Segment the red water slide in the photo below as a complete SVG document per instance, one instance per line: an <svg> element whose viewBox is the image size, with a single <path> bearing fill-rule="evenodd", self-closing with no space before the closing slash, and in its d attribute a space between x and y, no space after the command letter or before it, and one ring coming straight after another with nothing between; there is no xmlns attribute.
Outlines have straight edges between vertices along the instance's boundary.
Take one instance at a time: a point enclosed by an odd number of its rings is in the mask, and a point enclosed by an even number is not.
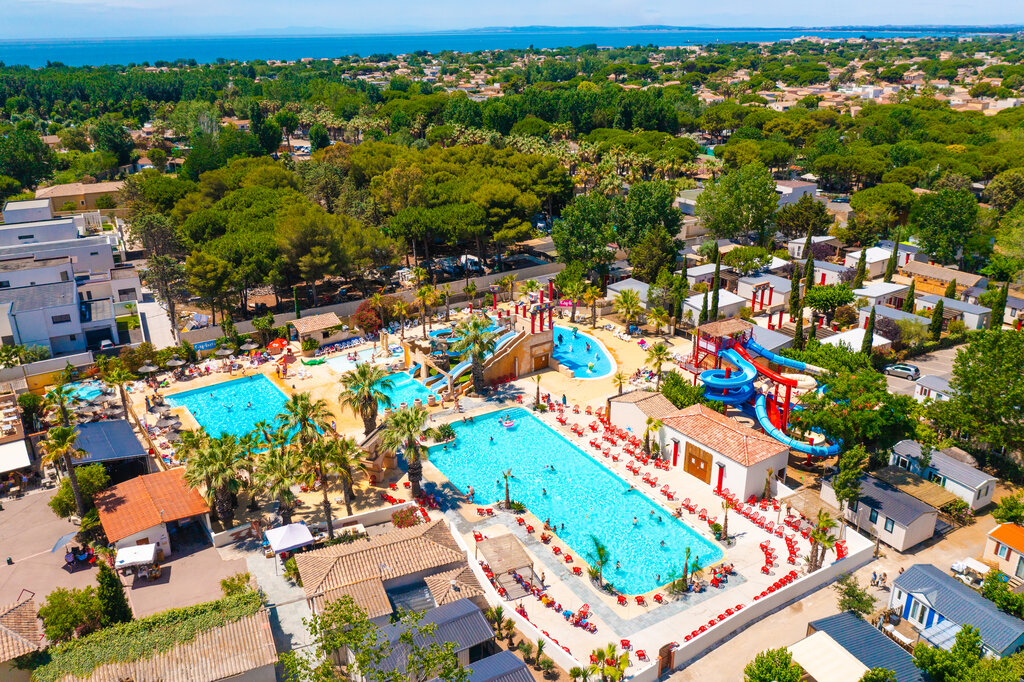
<svg viewBox="0 0 1024 682"><path fill-rule="evenodd" d="M778 384L792 388L796 388L798 384L797 380L792 378L788 378L760 364L750 356L746 349L741 345L737 344L733 348L738 354L753 365L759 372Z"/></svg>

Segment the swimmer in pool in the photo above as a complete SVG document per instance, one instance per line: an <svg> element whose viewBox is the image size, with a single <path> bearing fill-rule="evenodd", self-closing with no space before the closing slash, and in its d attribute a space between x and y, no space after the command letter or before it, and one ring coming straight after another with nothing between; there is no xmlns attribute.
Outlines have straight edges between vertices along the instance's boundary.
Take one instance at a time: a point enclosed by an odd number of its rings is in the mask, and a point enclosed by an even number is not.
<svg viewBox="0 0 1024 682"><path fill-rule="evenodd" d="M615 568L618 569L622 568L621 567L621 565L619 561L617 561L616 564Z"/></svg>
<svg viewBox="0 0 1024 682"><path fill-rule="evenodd" d="M633 525L636 525L637 523L637 517L634 516L633 519Z"/></svg>
<svg viewBox="0 0 1024 682"><path fill-rule="evenodd" d="M665 543L666 544L664 540L663 539L660 543L661 548L662 547L665 547Z"/></svg>
<svg viewBox="0 0 1024 682"><path fill-rule="evenodd" d="M591 350L589 342L587 343L586 344L586 351L589 352Z"/></svg>

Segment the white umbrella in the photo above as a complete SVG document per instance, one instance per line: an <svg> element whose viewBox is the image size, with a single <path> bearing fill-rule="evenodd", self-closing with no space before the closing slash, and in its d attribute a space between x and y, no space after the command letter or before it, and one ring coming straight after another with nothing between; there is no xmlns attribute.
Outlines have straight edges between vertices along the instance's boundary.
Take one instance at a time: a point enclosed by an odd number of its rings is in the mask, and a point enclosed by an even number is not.
<svg viewBox="0 0 1024 682"><path fill-rule="evenodd" d="M250 341L240 346L240 350L248 352L249 351L257 349L259 345Z"/></svg>
<svg viewBox="0 0 1024 682"><path fill-rule="evenodd" d="M136 370L141 373L151 373L159 371L158 367L151 365L147 363L140 367Z"/></svg>

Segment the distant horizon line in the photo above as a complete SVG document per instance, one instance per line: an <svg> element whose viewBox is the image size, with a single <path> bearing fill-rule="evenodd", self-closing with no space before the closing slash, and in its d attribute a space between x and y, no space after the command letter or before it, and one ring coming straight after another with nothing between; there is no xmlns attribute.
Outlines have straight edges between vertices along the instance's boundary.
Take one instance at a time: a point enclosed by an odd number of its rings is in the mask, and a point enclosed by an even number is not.
<svg viewBox="0 0 1024 682"><path fill-rule="evenodd" d="M474 33L587 31L598 32L662 31L666 32L719 30L726 31L855 31L895 32L906 31L920 32L933 31L944 33L976 32L1011 33L1024 30L1024 23L998 23L994 24L872 24L804 26L673 25L667 24L615 25L610 26L580 25L548 25L490 26L426 30L407 30L356 32L341 32L341 29L312 27L294 27L254 29L231 33L187 33L156 35L80 37L44 37L40 38L0 39L0 44L15 44L57 42L97 42L184 38L191 39L211 39L259 37L303 38L401 36L453 35Z"/></svg>

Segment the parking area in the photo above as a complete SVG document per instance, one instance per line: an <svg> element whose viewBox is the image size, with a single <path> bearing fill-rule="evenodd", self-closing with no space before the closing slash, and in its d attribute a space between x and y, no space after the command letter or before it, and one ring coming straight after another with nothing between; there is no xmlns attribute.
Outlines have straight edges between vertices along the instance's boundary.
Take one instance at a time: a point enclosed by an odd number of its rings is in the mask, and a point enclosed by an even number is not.
<svg viewBox="0 0 1024 682"><path fill-rule="evenodd" d="M948 380L952 378L953 363L957 352L957 348L951 348L937 351L908 360L906 364L911 364L919 368L922 376L927 375L933 375ZM887 375L888 390L895 394L914 395L915 382L904 379Z"/></svg>
<svg viewBox="0 0 1024 682"><path fill-rule="evenodd" d="M39 604L56 588L81 588L96 584L96 566L82 566L72 572L65 567L63 546L56 552L50 552L58 538L78 528L53 514L47 503L55 491L37 491L15 500L4 498L0 521L0 603L16 602L22 594L33 595ZM123 579L130 603L137 618L175 607L186 606L219 598L222 594L220 584L221 579L247 570L245 559L225 558L208 541L189 545L163 563L161 577L151 582L129 576Z"/></svg>

